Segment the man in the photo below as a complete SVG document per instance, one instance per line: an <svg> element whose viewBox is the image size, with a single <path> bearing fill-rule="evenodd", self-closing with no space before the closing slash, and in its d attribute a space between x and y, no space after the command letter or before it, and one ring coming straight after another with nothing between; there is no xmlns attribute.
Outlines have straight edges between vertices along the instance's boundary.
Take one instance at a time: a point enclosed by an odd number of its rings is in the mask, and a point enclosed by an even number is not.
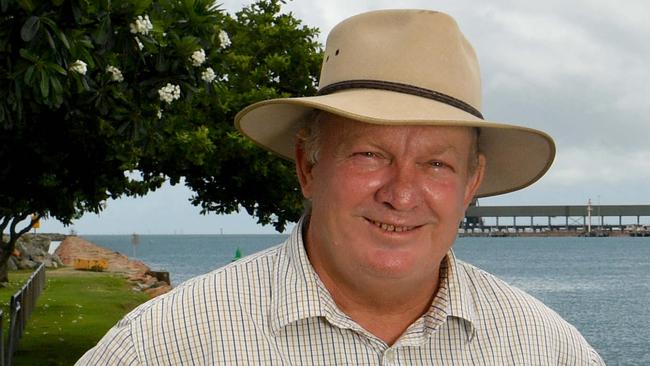
<svg viewBox="0 0 650 366"><path fill-rule="evenodd" d="M465 210L473 198L509 192L532 184L550 167L555 151L551 137L531 129L484 121L481 112L479 69L474 51L449 15L429 11L393 10L366 13L347 19L332 30L327 42L319 90L317 97L270 100L247 107L235 118L240 131L264 147L295 161L298 179L310 207L285 243L190 281L166 295L146 303L125 317L78 364L173 365L399 365L600 365L604 363L578 331L537 300L470 265L456 260L451 249Z"/></svg>

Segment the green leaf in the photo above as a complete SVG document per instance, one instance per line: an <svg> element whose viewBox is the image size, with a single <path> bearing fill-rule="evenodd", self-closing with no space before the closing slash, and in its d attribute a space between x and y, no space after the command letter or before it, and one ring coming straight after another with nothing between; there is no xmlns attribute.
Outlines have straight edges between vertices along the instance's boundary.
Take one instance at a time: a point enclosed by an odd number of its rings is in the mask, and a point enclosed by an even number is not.
<svg viewBox="0 0 650 366"><path fill-rule="evenodd" d="M49 94L49 80L48 76L44 70L40 70L40 74L41 78L40 83L40 89L41 93L44 98L47 98Z"/></svg>
<svg viewBox="0 0 650 366"><path fill-rule="evenodd" d="M50 80L51 85L53 90L55 94L60 95L63 93L63 89L58 78L54 77L51 77Z"/></svg>
<svg viewBox="0 0 650 366"><path fill-rule="evenodd" d="M84 38L78 40L78 43L86 48L91 49L95 48L94 47L92 43L89 39Z"/></svg>
<svg viewBox="0 0 650 366"><path fill-rule="evenodd" d="M50 83L52 86L52 97L51 99L53 104L58 108L63 102L63 87L61 86L61 82L55 77L57 76L54 76L50 78Z"/></svg>
<svg viewBox="0 0 650 366"><path fill-rule="evenodd" d="M18 3L20 7L28 13L29 13L33 12L34 8L34 5L31 0L19 0Z"/></svg>
<svg viewBox="0 0 650 366"><path fill-rule="evenodd" d="M24 78L25 84L31 86L32 84L32 79L35 68L33 65L27 68Z"/></svg>
<svg viewBox="0 0 650 366"><path fill-rule="evenodd" d="M66 49L70 49L70 45L67 38L64 33L60 30L54 21L46 17L44 17L40 20L47 25L56 36L62 42Z"/></svg>
<svg viewBox="0 0 650 366"><path fill-rule="evenodd" d="M29 49L21 48L19 51L20 55L24 58L35 63L39 61L39 58L28 50Z"/></svg>
<svg viewBox="0 0 650 366"><path fill-rule="evenodd" d="M57 36L59 38L66 48L66 49L70 49L70 45L64 33L60 31L56 32L55 30L55 33Z"/></svg>
<svg viewBox="0 0 650 366"><path fill-rule="evenodd" d="M55 63L50 63L49 62L48 67L62 75L67 75L67 73L65 69L64 69L59 65Z"/></svg>
<svg viewBox="0 0 650 366"><path fill-rule="evenodd" d="M85 91L89 91L91 89L89 84L88 83L88 82L85 77L84 79L82 76L81 81L81 82L83 86Z"/></svg>
<svg viewBox="0 0 650 366"><path fill-rule="evenodd" d="M40 21L46 25L50 26L52 29L52 27L56 27L56 23L51 19L45 16L42 16L40 19Z"/></svg>
<svg viewBox="0 0 650 366"><path fill-rule="evenodd" d="M45 30L46 36L46 37L51 48L56 51L56 46L54 42L54 40L51 34L48 30Z"/></svg>
<svg viewBox="0 0 650 366"><path fill-rule="evenodd" d="M29 42L35 37L38 32L41 23L39 17L31 16L26 20L21 29L21 37L25 42Z"/></svg>

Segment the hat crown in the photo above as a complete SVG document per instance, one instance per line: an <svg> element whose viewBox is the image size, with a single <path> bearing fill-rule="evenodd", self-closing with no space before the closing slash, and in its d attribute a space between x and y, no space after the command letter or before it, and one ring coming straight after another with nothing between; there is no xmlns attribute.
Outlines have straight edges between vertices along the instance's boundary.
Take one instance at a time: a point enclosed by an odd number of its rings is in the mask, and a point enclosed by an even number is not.
<svg viewBox="0 0 650 366"><path fill-rule="evenodd" d="M538 180L550 167L555 155L555 146L551 137L542 131L485 120L481 112L481 85L478 61L474 50L451 17L443 13L423 10L385 10L366 13L351 17L333 28L327 41L317 96L273 99L256 103L239 112L235 119L236 126L244 134L262 146L288 159L294 159L296 132L312 114L312 110L320 110L359 122L382 125L464 126L480 128L479 149L486 159L487 169L477 195L481 197L505 193L523 188Z"/></svg>
<svg viewBox="0 0 650 366"><path fill-rule="evenodd" d="M466 103L480 111L481 107L481 86L479 66L475 51L463 35L454 19L443 13L425 10L385 10L365 13L347 19L333 28L327 40L319 87L321 89L332 84L355 80L373 80L392 83L405 84L447 95Z"/></svg>

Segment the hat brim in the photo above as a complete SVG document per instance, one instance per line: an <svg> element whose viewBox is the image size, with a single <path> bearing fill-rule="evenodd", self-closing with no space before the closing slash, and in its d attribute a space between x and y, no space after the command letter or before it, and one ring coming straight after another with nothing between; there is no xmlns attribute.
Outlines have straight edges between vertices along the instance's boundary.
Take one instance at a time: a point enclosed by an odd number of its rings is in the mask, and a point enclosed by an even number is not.
<svg viewBox="0 0 650 366"><path fill-rule="evenodd" d="M384 90L364 89L352 89L327 95L311 97L273 99L252 104L238 113L235 118L235 124L238 130L257 144L289 160L294 160L295 133L302 122L315 109L321 110L347 118L367 123L385 125L408 125L463 126L480 128L479 150L486 156L487 167L483 182L477 193L477 197L491 196L519 190L530 185L542 177L552 164L555 154L555 145L551 137L544 132L525 127L486 121L449 105L426 98Z"/></svg>

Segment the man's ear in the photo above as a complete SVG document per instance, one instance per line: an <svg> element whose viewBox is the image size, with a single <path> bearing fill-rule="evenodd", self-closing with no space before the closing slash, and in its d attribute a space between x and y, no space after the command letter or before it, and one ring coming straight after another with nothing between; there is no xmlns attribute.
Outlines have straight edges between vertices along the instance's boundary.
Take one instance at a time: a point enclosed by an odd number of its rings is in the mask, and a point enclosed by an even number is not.
<svg viewBox="0 0 650 366"><path fill-rule="evenodd" d="M296 172L301 188L304 197L310 200L312 193L312 187L313 177L312 172L314 165L309 160L302 144L299 141L295 146L295 158Z"/></svg>
<svg viewBox="0 0 650 366"><path fill-rule="evenodd" d="M486 159L484 154L479 153L477 165L472 175L469 176L467 182L465 190L464 201L465 211L473 199L481 184L483 180L485 172L486 166Z"/></svg>

